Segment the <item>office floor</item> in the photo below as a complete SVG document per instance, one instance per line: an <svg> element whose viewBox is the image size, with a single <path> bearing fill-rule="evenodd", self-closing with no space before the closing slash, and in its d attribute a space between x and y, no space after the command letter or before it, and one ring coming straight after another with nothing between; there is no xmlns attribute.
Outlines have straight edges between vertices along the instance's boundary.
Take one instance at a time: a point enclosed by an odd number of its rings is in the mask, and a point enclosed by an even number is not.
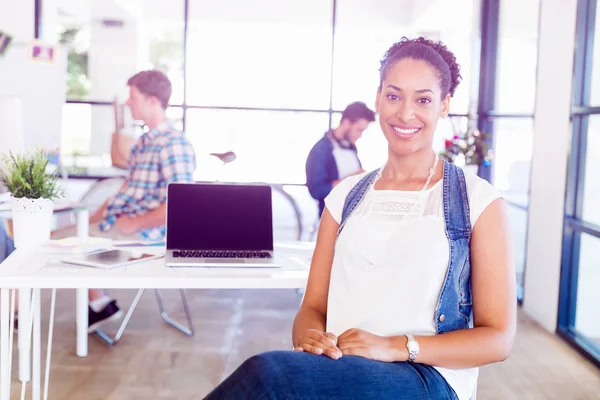
<svg viewBox="0 0 600 400"><path fill-rule="evenodd" d="M288 349L291 343L290 330L300 299L294 290L209 290L189 292L196 334L193 338L186 337L164 324L158 313L153 291L146 291L121 342L115 348L109 348L96 337L90 337L89 356L83 359L75 356L74 290L58 291L49 399L74 400L200 399L249 356L259 352L275 349ZM600 370L586 361L555 336L548 334L520 312L518 333L512 356L506 362L482 368L479 383L478 400L507 399L531 400L538 399L600 399ZM164 295L173 316L182 319L182 314L177 291L165 291ZM44 291L42 335L44 341L47 334L50 291ZM123 307L127 307L136 291L116 291L112 293ZM14 363L12 397L18 399L21 388ZM107 330L112 334L116 333L117 326ZM45 355L45 343L42 350Z"/></svg>

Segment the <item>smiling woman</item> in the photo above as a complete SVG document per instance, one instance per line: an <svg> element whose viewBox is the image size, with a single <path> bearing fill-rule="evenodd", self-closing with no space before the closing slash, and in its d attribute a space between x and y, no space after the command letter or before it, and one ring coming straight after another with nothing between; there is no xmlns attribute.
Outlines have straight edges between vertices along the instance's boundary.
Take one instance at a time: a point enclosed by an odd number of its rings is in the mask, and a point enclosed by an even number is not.
<svg viewBox="0 0 600 400"><path fill-rule="evenodd" d="M381 61L380 76L380 84L377 95L376 106L382 129L390 145L390 151L400 154L420 156L424 152L431 153L431 145L439 117L444 118L449 114L450 99L461 79L460 70L454 56L444 45L421 38L412 41L404 38L388 50Z"/></svg>
<svg viewBox="0 0 600 400"><path fill-rule="evenodd" d="M376 103L380 125L388 145L387 164L382 168L346 178L336 185L326 199L304 299L294 322L293 333L294 352L268 352L250 358L209 395L208 399L237 398L377 398L470 400L474 394L479 366L504 360L510 352L516 328L516 301L511 244L504 204L498 193L489 183L474 175L465 175L461 169L440 159L433 150L433 136L440 118L448 117L451 99L460 80L459 68L454 56L443 44L422 38L412 39L403 38L387 51L382 60Z"/></svg>

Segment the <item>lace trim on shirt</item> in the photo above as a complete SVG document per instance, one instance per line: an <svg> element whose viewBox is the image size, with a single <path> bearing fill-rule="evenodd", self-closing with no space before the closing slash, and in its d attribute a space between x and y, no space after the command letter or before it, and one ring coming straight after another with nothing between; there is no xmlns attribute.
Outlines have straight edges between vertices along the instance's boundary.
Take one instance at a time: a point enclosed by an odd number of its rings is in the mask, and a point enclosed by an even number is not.
<svg viewBox="0 0 600 400"><path fill-rule="evenodd" d="M441 203L442 205L442 185L437 185L427 192L380 191L370 191L366 194L364 199L354 212L356 216L363 217L370 215L376 216L379 215L388 218L392 217L395 220L401 220L421 218L425 216L433 216L440 217L442 214Z"/></svg>
<svg viewBox="0 0 600 400"><path fill-rule="evenodd" d="M376 200L371 203L371 211L378 213L394 215L409 215L421 213L425 205L417 200L400 199L398 200L381 200L373 199Z"/></svg>

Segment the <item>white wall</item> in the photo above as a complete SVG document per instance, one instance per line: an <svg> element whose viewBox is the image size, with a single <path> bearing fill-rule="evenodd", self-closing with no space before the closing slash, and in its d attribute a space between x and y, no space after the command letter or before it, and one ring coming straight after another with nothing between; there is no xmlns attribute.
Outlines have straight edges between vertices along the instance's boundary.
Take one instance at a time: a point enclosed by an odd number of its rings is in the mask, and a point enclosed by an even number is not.
<svg viewBox="0 0 600 400"><path fill-rule="evenodd" d="M34 37L34 0L0 0L0 31L6 32L14 37L14 42L26 42L30 40Z"/></svg>
<svg viewBox="0 0 600 400"><path fill-rule="evenodd" d="M557 324L558 305L563 229L565 188L567 169L567 156L571 138L570 115L572 92L574 43L576 20L577 0L541 0L541 7L536 103L530 197L527 260L525 272L524 311L549 331L555 332Z"/></svg>
<svg viewBox="0 0 600 400"><path fill-rule="evenodd" d="M35 34L34 24L35 18L34 0L21 0L14 2L6 0L0 0L0 30L14 36L14 41L6 53L0 60L0 78L0 96L15 96L21 99L23 118L24 146L31 147L57 148L60 143L62 106L65 101L64 90L65 86L67 65L65 52L60 48L53 64L29 60L29 50L28 46ZM54 0L48 0L44 5L50 20L53 15L51 8ZM50 22L46 26L48 32L52 30ZM0 150L6 150L0 142Z"/></svg>
<svg viewBox="0 0 600 400"><path fill-rule="evenodd" d="M34 0L0 0L0 30L10 34L15 38L14 43L26 43L35 37L35 7ZM57 0L43 0L42 25L42 32L40 32L40 39L53 44L56 42L57 6Z"/></svg>
<svg viewBox="0 0 600 400"><path fill-rule="evenodd" d="M29 60L29 46L21 43L14 43L0 61L0 77L8 77L8 79L2 79L0 85L0 96L18 97L22 102L23 141L26 148L39 147L51 149L55 149L60 146L62 110L65 99L67 59L64 49L60 48L53 64ZM0 145L0 151L3 147L3 141ZM5 130L4 134L11 134Z"/></svg>

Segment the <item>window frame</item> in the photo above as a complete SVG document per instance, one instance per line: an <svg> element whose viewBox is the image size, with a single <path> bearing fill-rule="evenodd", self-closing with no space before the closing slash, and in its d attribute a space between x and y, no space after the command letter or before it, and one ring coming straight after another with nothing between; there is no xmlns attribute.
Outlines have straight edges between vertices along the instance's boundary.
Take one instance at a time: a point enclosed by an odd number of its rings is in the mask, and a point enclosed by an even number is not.
<svg viewBox="0 0 600 400"><path fill-rule="evenodd" d="M558 325L557 333L588 359L600 367L600 346L596 345L575 328L579 270L581 235L586 234L600 239L600 226L583 219L584 181L586 170L587 138L589 122L589 116L600 115L600 107L590 106L594 37L596 26L597 0L579 0L578 4L575 53L574 58L573 91L571 116L572 126L572 136L569 156L565 205L560 285Z"/></svg>

